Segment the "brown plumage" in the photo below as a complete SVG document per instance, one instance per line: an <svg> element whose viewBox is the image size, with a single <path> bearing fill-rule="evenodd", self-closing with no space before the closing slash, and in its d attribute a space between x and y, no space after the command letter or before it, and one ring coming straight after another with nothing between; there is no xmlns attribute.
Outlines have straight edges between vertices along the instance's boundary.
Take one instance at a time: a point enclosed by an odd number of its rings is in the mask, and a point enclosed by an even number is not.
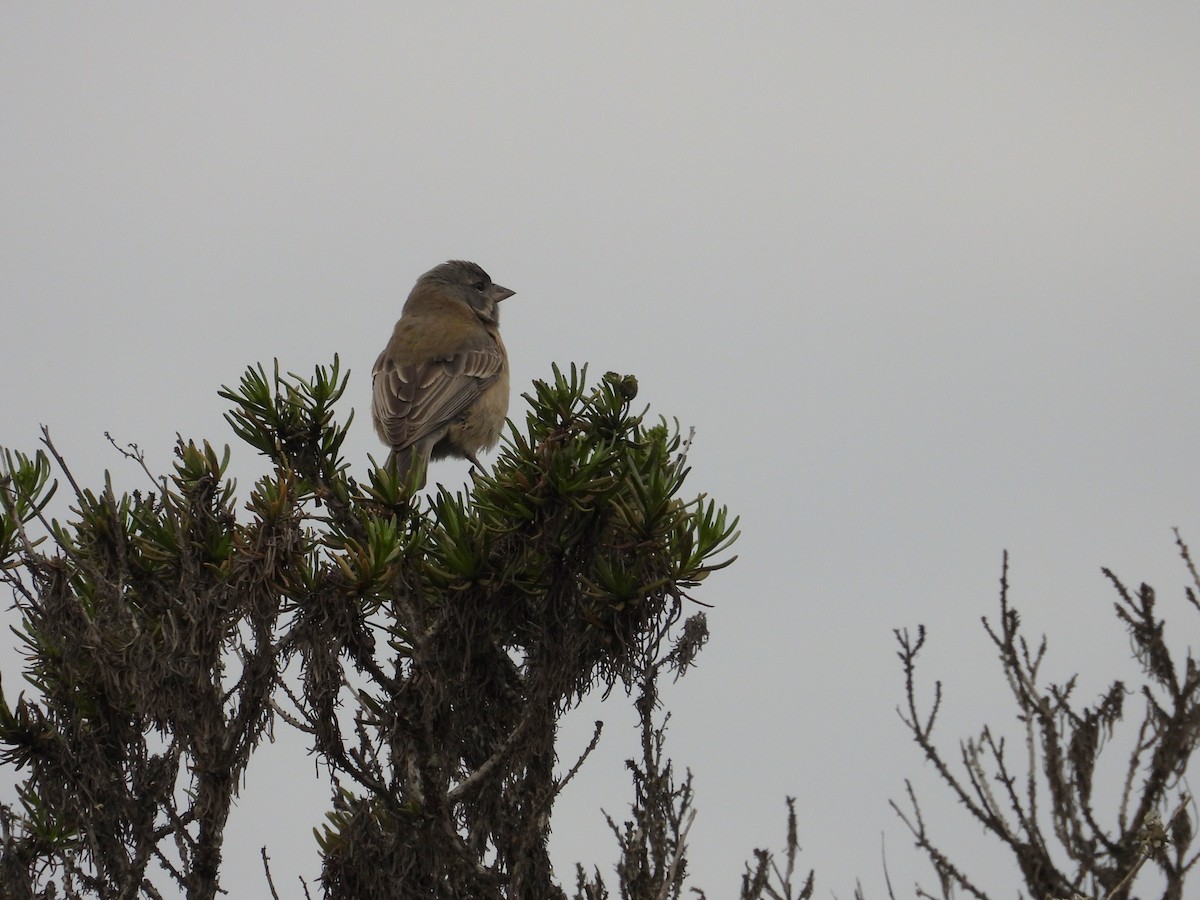
<svg viewBox="0 0 1200 900"><path fill-rule="evenodd" d="M483 269L471 262L448 261L421 276L410 293L389 341L373 367L373 422L381 440L391 448L388 463L417 490L425 485L429 460L453 456L465 458L481 469L476 453L495 445L503 428L509 400L508 359L498 328L498 303L515 293L494 283Z"/></svg>

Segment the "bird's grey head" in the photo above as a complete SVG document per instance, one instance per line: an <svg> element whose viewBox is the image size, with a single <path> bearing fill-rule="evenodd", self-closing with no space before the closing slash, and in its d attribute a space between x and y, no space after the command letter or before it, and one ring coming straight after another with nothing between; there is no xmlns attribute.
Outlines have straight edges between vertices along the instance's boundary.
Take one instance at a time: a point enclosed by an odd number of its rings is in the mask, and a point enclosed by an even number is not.
<svg viewBox="0 0 1200 900"><path fill-rule="evenodd" d="M514 291L493 283L489 275L476 263L459 260L450 260L436 267L423 275L418 281L442 285L452 290L466 302L485 322L498 323L499 302L513 295Z"/></svg>

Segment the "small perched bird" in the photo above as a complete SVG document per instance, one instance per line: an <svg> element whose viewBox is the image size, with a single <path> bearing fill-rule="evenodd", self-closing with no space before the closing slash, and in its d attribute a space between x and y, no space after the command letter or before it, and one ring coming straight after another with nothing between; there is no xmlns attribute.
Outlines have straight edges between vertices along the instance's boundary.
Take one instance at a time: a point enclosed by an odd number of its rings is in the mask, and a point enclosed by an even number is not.
<svg viewBox="0 0 1200 900"><path fill-rule="evenodd" d="M425 485L429 460L455 456L467 459L482 470L475 453L495 446L504 425L509 399L508 357L498 330L499 303L516 292L493 283L487 273L474 262L447 261L421 276L409 295L389 341L373 367L373 422L380 439L391 448L388 464L416 490Z"/></svg>

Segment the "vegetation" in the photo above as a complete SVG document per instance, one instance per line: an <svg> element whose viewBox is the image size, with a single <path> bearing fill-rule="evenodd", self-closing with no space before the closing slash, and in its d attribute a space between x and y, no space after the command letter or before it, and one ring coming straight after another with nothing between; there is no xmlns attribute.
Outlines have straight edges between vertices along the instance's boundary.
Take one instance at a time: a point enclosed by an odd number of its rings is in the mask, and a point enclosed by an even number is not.
<svg viewBox="0 0 1200 900"><path fill-rule="evenodd" d="M688 593L731 558L719 559L736 537L736 522L711 500L680 498L688 471L679 434L632 411L636 380L608 374L591 390L575 369L534 386L524 430L514 429L492 474L477 474L470 497L439 491L427 505L411 500L389 472L377 468L359 485L339 454L350 423L337 423L332 408L347 384L335 363L306 379L251 368L225 397L234 404L228 417L238 436L267 457L272 471L256 483L242 509L225 474L230 450L179 440L174 473L148 493L82 490L46 436L48 454L5 453L0 559L20 609L26 672L38 696L0 702L0 762L23 769L19 807L0 813L0 893L7 897L213 897L218 893L224 826L251 757L276 717L305 732L329 773L334 806L317 832L326 897L561 897L545 846L554 799L575 770L555 774L556 719L591 690L636 689L649 724L658 671L685 672L706 638L705 620ZM625 837L623 880L636 885L683 883L683 834L657 830L653 852L635 837ZM65 525L43 516L53 491L50 455L74 489L73 521ZM661 817L663 797L687 800L665 765L648 774L645 816ZM581 889L604 895L598 874Z"/></svg>
<svg viewBox="0 0 1200 900"><path fill-rule="evenodd" d="M123 451L145 469L149 490L82 489L48 437L33 456L4 450L0 473L0 577L13 592L30 696L0 692L0 765L19 773L18 801L0 808L0 898L214 898L219 892L226 821L255 751L274 726L299 729L328 773L332 808L314 830L321 859L320 891L326 898L548 898L658 900L683 896L694 797L691 773L678 774L665 750L667 717L659 701L659 678L686 674L708 637L695 591L710 573L729 564L738 521L705 495L685 496L687 443L667 422L633 412L636 380L609 373L592 387L575 368L533 385L523 428L514 427L491 473L475 473L470 493L411 498L387 469L372 468L360 484L339 454L351 422L338 423L332 409L347 385L336 360L307 378L250 368L225 397L236 436L266 457L269 470L242 500L226 474L231 450L179 439L172 475L155 477L136 448ZM1020 745L1005 743L1005 725L985 726L948 754L933 735L943 701L940 681L922 707L916 668L927 631L896 631L904 678L903 722L953 798L1017 864L1026 897L1037 898L1181 897L1200 853L1193 848L1195 808L1184 778L1200 737L1200 664L1170 647L1152 588L1131 590L1110 571L1118 620L1128 630L1143 677L1137 685L1115 681L1092 703L1077 697L1076 681L1043 683L1047 641L1028 642L1008 592L1006 559L997 620L983 622L1013 698ZM554 742L559 718L591 692L631 695L641 723L641 757L628 763L634 791L627 821L608 820L618 849L615 884L580 866L567 886L551 868L546 846L555 801L596 745L561 770ZM785 852L756 851L743 876L740 900L808 900L815 874L798 870L797 812L789 798ZM937 888L915 887L917 897L998 896L941 848L912 785L894 807L935 869ZM72 491L69 522L49 518L57 470ZM1120 786L1100 774L1104 751L1126 753ZM1200 612L1200 577L1179 540L1193 582L1186 599ZM279 897L264 847L264 884Z"/></svg>
<svg viewBox="0 0 1200 900"><path fill-rule="evenodd" d="M1024 739L1016 750L990 725L958 745L958 766L932 739L942 700L942 684L937 681L931 706L924 712L917 701L916 660L926 640L925 630L896 632L905 678L904 724L951 794L1015 860L1029 898L1123 898L1147 895L1152 888L1165 900L1183 900L1185 880L1200 858L1193 842L1197 813L1184 776L1200 741L1200 667L1189 648L1181 661L1170 649L1165 621L1157 614L1155 590L1144 583L1134 592L1107 568L1103 571L1116 590L1115 614L1127 630L1143 679L1133 686L1116 679L1093 703L1078 700L1075 676L1061 684L1043 683L1039 673L1048 653L1045 637L1032 644L1021 631L1019 614L1010 603L1005 556L998 620L983 625L999 656L1002 672L1013 698ZM981 900L990 896L966 870L938 847L911 784L907 785L907 806L893 805L934 867L940 888L935 895L919 888L919 897L952 897L958 888ZM1120 788L1096 778L1105 749L1126 753ZM1194 585L1185 590L1189 605L1200 613L1200 580L1187 547L1176 533L1177 543ZM1118 796L1111 822L1101 814L1099 800ZM1141 699L1141 711L1131 731L1127 717L1131 698Z"/></svg>

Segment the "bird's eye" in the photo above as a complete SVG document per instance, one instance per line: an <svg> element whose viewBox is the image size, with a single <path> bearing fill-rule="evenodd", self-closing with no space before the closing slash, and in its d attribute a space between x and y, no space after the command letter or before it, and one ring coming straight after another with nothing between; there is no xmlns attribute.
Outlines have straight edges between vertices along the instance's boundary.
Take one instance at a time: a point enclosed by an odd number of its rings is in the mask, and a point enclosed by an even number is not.
<svg viewBox="0 0 1200 900"><path fill-rule="evenodd" d="M486 286L485 282L481 281L477 281L472 284L473 288L481 292L485 290Z"/></svg>

